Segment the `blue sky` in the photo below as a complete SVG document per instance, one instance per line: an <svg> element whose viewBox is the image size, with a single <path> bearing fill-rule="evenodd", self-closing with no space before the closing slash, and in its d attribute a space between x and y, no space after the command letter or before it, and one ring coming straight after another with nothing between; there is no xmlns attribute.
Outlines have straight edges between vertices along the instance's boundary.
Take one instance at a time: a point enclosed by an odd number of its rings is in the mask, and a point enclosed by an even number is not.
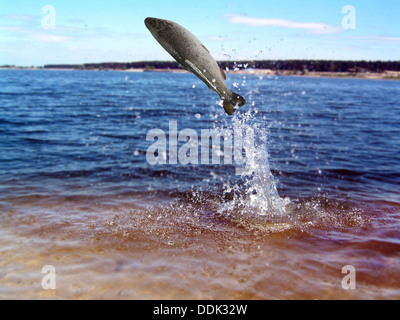
<svg viewBox="0 0 400 320"><path fill-rule="evenodd" d="M198 37L218 60L298 59L400 60L400 0L373 1L369 0L312 0L205 0L199 1L177 0L116 0L112 1L58 0L0 0L0 65L11 64L24 66L60 63L81 63L114 61L173 60L152 37L143 22L147 16L172 20L187 28ZM347 15L342 13L342 9L346 4L355 8L355 29L343 29L342 20ZM55 9L55 29L44 28L52 22L47 19L50 12L42 10L47 4Z"/></svg>

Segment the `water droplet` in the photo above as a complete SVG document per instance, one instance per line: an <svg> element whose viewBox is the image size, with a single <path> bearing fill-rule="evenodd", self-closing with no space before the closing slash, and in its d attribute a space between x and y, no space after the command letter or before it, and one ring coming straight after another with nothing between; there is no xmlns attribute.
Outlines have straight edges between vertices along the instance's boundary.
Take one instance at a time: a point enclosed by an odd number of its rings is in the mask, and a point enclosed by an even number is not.
<svg viewBox="0 0 400 320"><path fill-rule="evenodd" d="M203 73L206 73L208 71L205 69L204 68Z"/></svg>
<svg viewBox="0 0 400 320"><path fill-rule="evenodd" d="M216 81L216 79L213 78L212 81L214 84Z"/></svg>
<svg viewBox="0 0 400 320"><path fill-rule="evenodd" d="M193 83L192 88L195 89L196 87L195 83L194 85Z"/></svg>
<svg viewBox="0 0 400 320"><path fill-rule="evenodd" d="M200 119L201 119L201 114L197 113L196 115L195 113L195 118Z"/></svg>

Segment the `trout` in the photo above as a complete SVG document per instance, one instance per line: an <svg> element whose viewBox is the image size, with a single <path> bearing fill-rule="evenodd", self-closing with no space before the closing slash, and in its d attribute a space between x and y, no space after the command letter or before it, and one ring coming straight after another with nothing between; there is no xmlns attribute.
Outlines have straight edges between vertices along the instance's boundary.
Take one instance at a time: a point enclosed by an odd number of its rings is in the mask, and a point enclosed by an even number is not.
<svg viewBox="0 0 400 320"><path fill-rule="evenodd" d="M226 77L224 71L220 68L215 60L211 55L208 49L188 30L176 23L168 20L153 18L146 18L145 21L146 26L154 37L169 54L186 70L194 74L207 85L210 90L218 93L222 102L223 107L228 115L233 115L237 108L243 106L246 102L244 98L228 89L225 83Z"/></svg>

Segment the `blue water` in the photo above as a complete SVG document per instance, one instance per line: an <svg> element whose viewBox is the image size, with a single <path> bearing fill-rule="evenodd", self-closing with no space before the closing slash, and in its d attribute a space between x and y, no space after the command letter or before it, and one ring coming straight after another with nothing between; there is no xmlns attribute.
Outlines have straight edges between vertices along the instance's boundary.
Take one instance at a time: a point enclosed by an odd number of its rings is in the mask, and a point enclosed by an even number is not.
<svg viewBox="0 0 400 320"><path fill-rule="evenodd" d="M228 74L227 85L245 97L248 103L229 118L218 104L218 97L192 74L29 70L0 70L0 298L137 299L399 299L400 295L400 82L350 79L307 78ZM146 155L154 142L146 139L149 132L156 128L168 138L170 121L176 122L178 132L189 128L192 136L200 136L202 130L233 130L240 128L244 132L254 131L256 150L244 165L228 161L218 164L171 164L167 153L160 149L157 154L166 164L149 165ZM57 271L57 291L41 290L41 269L45 265L53 265ZM342 267L352 265L357 273L357 290L343 290L342 285ZM186 144L186 138L175 145L180 151ZM248 149L242 148L242 157Z"/></svg>
<svg viewBox="0 0 400 320"><path fill-rule="evenodd" d="M146 152L152 142L146 141L146 134L152 129L158 128L168 133L168 121L177 120L178 130L189 128L199 131L217 126L231 126L232 121L217 104L218 96L207 89L191 74L151 73L86 72L0 70L0 181L3 197L7 194L12 197L25 194L27 189L46 194L87 194L142 191L181 191L205 187L217 193L224 181L234 179L234 165L149 165L146 160ZM387 81L279 77L231 76L229 82L238 84L249 102L240 112L257 109L251 119L267 134L270 165L281 195L297 198L324 195L342 199L399 201L400 178L400 83Z"/></svg>

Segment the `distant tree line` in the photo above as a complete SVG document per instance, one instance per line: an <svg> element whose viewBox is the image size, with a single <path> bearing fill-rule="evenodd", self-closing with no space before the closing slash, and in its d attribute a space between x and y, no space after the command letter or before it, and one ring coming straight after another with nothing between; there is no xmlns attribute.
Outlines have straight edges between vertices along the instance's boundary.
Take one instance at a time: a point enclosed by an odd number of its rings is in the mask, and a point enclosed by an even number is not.
<svg viewBox="0 0 400 320"><path fill-rule="evenodd" d="M282 70L291 70L323 72L359 72L366 71L373 72L396 71L400 71L400 61L341 61L319 60L314 60L310 61L306 60L289 60L285 61L279 60L281 61L259 61L255 62L255 68L261 69Z"/></svg>
<svg viewBox="0 0 400 320"><path fill-rule="evenodd" d="M56 65L46 65L42 68L49 69L67 69L90 70L118 70L141 69L146 69L150 70L155 69L179 69L180 65L176 62L168 61L140 61L138 62L129 62L125 63L115 62L95 63L91 63L79 65L58 64Z"/></svg>
<svg viewBox="0 0 400 320"><path fill-rule="evenodd" d="M275 71L282 71L321 72L375 72L380 73L386 71L400 71L400 61L351 61L329 60L261 60L257 61L239 61L235 62L227 61L221 61L217 63L224 69L229 68L230 70L247 68L264 69L269 69ZM78 65L59 64L55 65L46 65L42 68L49 69L66 69L89 70L116 70L141 69L149 70L158 69L181 69L180 65L176 62L172 61L141 61L137 62L121 63L117 62L93 63Z"/></svg>

